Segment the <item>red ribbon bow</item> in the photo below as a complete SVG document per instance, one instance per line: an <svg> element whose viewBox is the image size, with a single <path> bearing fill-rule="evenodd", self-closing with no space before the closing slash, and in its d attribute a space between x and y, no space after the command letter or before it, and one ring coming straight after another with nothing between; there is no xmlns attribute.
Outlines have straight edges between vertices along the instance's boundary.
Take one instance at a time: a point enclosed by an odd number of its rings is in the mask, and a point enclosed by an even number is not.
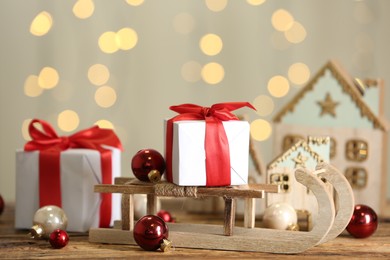
<svg viewBox="0 0 390 260"><path fill-rule="evenodd" d="M235 120L239 120L231 111L244 107L248 107L255 110L255 108L248 102L229 102L225 103L214 104L210 107L203 107L193 104L184 104L176 106L171 106L170 109L180 114L167 121L166 144L166 166L167 180L172 183L172 155L173 133L173 122L184 120L205 120L206 124L205 144L206 160L206 186L225 186L231 184L229 143L223 126L222 121Z"/></svg>
<svg viewBox="0 0 390 260"><path fill-rule="evenodd" d="M102 184L112 184L112 171L111 150L105 148L101 145L105 145L118 148L123 150L119 139L111 129L102 129L96 126L78 132L68 137L59 137L50 124L42 120L34 119L29 123L29 133L32 140L26 143L24 149L26 151L32 151L39 150L39 189L40 207L47 205L55 205L61 207L61 203L60 160L61 151L74 148L78 148L91 149L99 151L101 155ZM102 200L100 206L100 227L109 227L111 219L111 209L112 195L109 193L101 193ZM35 126L35 123L41 124L42 131Z"/></svg>

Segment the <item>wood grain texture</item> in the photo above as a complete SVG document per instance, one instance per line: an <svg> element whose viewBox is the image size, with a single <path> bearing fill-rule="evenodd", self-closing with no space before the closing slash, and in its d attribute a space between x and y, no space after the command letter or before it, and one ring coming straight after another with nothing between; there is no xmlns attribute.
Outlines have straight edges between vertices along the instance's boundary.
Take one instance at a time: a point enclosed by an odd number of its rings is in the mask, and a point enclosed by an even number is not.
<svg viewBox="0 0 390 260"><path fill-rule="evenodd" d="M114 181L114 184L124 184L133 180L135 178L123 177L116 177Z"/></svg>
<svg viewBox="0 0 390 260"><path fill-rule="evenodd" d="M65 248L58 250L54 250L46 240L32 240L26 236L28 230L14 230L14 211L11 203L6 201L5 211L0 216L0 258L5 259L124 259L276 259L309 259L317 260L328 259L355 259L358 257L362 259L388 259L390 254L390 249L389 245L390 237L390 223L385 220L381 220L378 229L374 235L366 239L356 239L350 236L345 232L335 239L328 242L309 249L299 254L291 255L278 255L260 252L248 252L236 251L197 249L192 249L175 247L174 251L163 253L161 251L151 252L145 251L136 245L112 244L90 243L88 240L88 233L69 233L70 239L69 243ZM212 214L188 214L180 209L182 207L169 207L168 204L163 206L175 216L177 221L188 223L188 222L197 223L207 222L216 224L220 224L220 216ZM132 235L129 232L123 232L123 240ZM242 219L236 219L237 225L243 225ZM257 219L256 226L262 225Z"/></svg>
<svg viewBox="0 0 390 260"><path fill-rule="evenodd" d="M231 198L224 198L225 205L224 216L224 234L225 236L229 236L233 235L233 230L235 223L235 203L236 203L235 199Z"/></svg>
<svg viewBox="0 0 390 260"><path fill-rule="evenodd" d="M133 230L134 224L134 195L132 194L122 194L121 208L121 212L122 222L121 220L122 226L122 230Z"/></svg>
<svg viewBox="0 0 390 260"><path fill-rule="evenodd" d="M234 222L234 199L229 197L225 197L225 220L223 226L210 225L202 224L203 225L169 223L170 235L170 239L174 244L175 247L225 250L240 251L254 251L287 254L300 253L316 245L327 235L333 224L335 216L335 212L333 200L328 192L326 187L322 180L308 170L304 169L297 169L295 173L296 180L311 190L317 199L319 207L319 216L312 230L308 232L298 232L257 228L250 229L233 226ZM134 244L131 234L128 230L105 229L91 229L89 234L91 242L104 243L113 243Z"/></svg>
<svg viewBox="0 0 390 260"><path fill-rule="evenodd" d="M337 207L335 207L336 214L334 222L331 229L328 233L319 243L324 243L329 241L333 239L339 235L345 229L349 222L352 216L354 209L355 204L353 192L351 187L348 181L341 172L331 165L324 162L317 165L316 170L321 172L317 176L327 179L325 180L334 186L333 187L335 191L337 199Z"/></svg>
<svg viewBox="0 0 390 260"><path fill-rule="evenodd" d="M255 199L253 198L245 198L244 203L244 227L249 228L254 228L255 226L255 222L256 206Z"/></svg>
<svg viewBox="0 0 390 260"><path fill-rule="evenodd" d="M264 184L250 184L246 185L235 186L221 187L197 187L197 193L199 197L221 197L225 196L229 197L256 198L263 198L265 193L266 192L275 193L279 192L280 188L278 185ZM143 185L131 183L132 184L119 184L111 185L103 184L95 185L94 190L95 192L106 193L113 193L136 194L154 194L155 189L153 184L147 184Z"/></svg>
<svg viewBox="0 0 390 260"><path fill-rule="evenodd" d="M153 194L147 194L147 214L150 214L155 215L157 212L157 197Z"/></svg>

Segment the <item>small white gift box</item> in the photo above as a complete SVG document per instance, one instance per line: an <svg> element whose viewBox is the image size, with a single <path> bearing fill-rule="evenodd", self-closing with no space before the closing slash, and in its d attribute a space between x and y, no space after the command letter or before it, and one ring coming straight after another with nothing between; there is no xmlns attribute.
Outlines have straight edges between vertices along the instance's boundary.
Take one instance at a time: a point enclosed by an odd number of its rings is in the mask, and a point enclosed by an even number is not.
<svg viewBox="0 0 390 260"><path fill-rule="evenodd" d="M84 232L99 226L101 195L94 192L94 185L101 184L102 180L101 165L101 156L98 150L82 149L69 149L60 153L60 176L61 186L62 208L65 212L68 218L68 222L67 231ZM15 217L15 228L22 229L26 229L31 228L34 215L39 208L39 151L26 152L19 149L16 153L16 194ZM112 152L112 183L114 183L114 178L121 176L120 161L121 153L119 149L111 148ZM112 194L111 225L113 225L113 221L121 218L121 194Z"/></svg>
<svg viewBox="0 0 390 260"><path fill-rule="evenodd" d="M172 165L172 182L181 186L206 186L206 166L205 137L206 125L205 121L199 120L190 120L186 121L177 121L173 123ZM231 181L230 185L242 185L247 184L248 180L249 140L249 123L245 121L233 120L229 121L222 121L227 137L229 145L230 161L230 175Z"/></svg>

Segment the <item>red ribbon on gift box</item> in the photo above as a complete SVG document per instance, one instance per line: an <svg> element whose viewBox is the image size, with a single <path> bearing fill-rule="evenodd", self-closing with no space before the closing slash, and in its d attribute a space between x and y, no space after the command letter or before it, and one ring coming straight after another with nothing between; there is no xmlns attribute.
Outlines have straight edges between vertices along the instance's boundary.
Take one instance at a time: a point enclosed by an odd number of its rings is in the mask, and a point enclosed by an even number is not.
<svg viewBox="0 0 390 260"><path fill-rule="evenodd" d="M24 149L26 151L32 151L39 150L39 191L40 207L47 205L55 205L62 208L60 173L60 153L68 149L77 148L90 149L99 151L101 156L102 184L112 184L112 153L110 149L105 149L102 145L111 146L123 150L119 139L111 129L102 129L96 126L80 131L70 136L65 136L59 137L50 124L45 121L37 119L33 119L29 125L29 133L32 140L26 143ZM100 206L100 220L99 227L109 227L111 219L111 209L112 197L111 193L101 193L102 200ZM40 123L42 131L35 126Z"/></svg>
<svg viewBox="0 0 390 260"><path fill-rule="evenodd" d="M231 184L230 156L228 139L225 130L221 121L235 120L239 120L231 111L247 106L246 107L256 110L249 102L226 102L212 105L211 107L204 107L193 104L184 104L176 106L171 106L170 109L178 113L178 115L168 120L166 134L166 151L165 155L166 159L166 176L168 181L172 183L172 156L173 134L173 123L177 121L186 120L205 120L206 124L205 144L206 160L206 186L226 186Z"/></svg>

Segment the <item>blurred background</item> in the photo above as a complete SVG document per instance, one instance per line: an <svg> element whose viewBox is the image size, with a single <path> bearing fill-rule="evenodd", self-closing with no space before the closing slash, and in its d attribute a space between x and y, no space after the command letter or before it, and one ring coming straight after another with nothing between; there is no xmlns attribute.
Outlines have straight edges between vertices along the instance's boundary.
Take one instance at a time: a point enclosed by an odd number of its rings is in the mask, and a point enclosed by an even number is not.
<svg viewBox="0 0 390 260"><path fill-rule="evenodd" d="M0 192L6 201L15 201L15 150L21 148L29 138L27 127L31 119L38 118L50 122L60 135L68 135L96 124L102 127L113 128L121 140L125 150L122 156L122 176L131 176L130 159L141 148L154 148L163 153L163 120L175 115L168 106L184 103L193 103L205 106L227 101L249 101L257 108L257 112L245 108L235 112L247 116L251 126L251 133L261 161L266 164L274 158L272 143L272 118L329 59L337 59L354 78L383 78L386 83L390 82L390 35L388 26L390 22L390 0L305 0L299 1L277 0L126 0L83 0L61 1L39 0L35 1L1 0L0 5L0 118L1 122L0 147ZM390 116L390 105L385 103L386 118ZM385 88L386 100L390 100L390 92Z"/></svg>

